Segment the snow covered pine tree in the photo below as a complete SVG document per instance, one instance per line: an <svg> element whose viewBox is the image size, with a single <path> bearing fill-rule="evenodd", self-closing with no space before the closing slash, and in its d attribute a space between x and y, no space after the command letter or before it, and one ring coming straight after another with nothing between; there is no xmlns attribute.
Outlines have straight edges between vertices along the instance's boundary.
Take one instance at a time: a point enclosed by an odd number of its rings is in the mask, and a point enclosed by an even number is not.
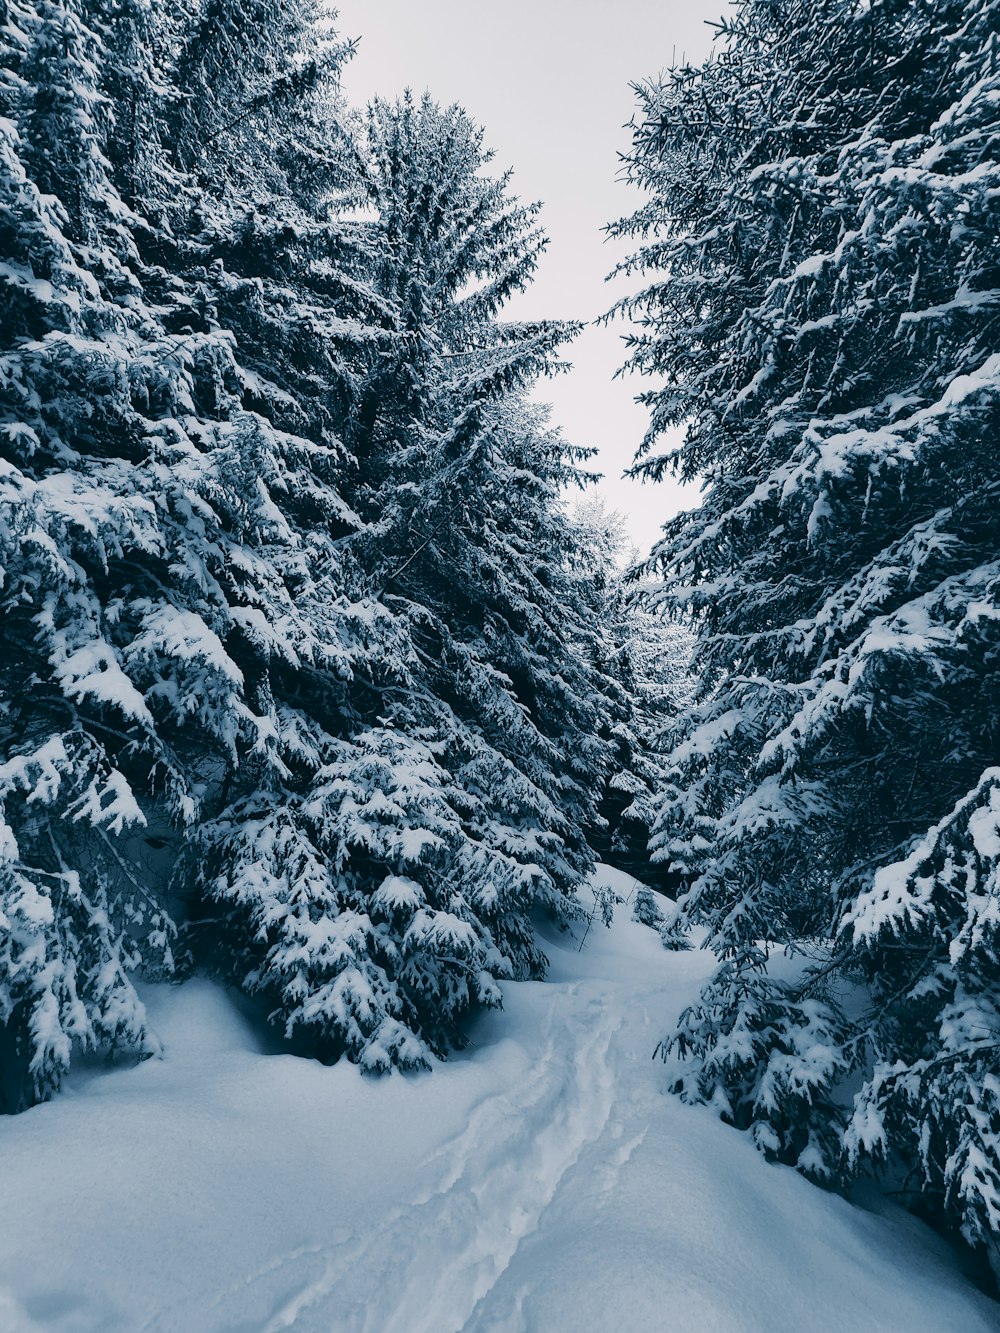
<svg viewBox="0 0 1000 1333"><path fill-rule="evenodd" d="M3 329L0 530L3 571L3 856L0 865L0 1082L4 1109L15 1110L53 1091L79 1047L155 1049L129 975L137 969L175 970L173 911L191 891L189 866L221 809L249 790L273 791L309 744L308 726L286 699L302 694L295 672L345 680L371 637L372 615L366 606L356 635L352 609L333 586L334 542L348 523L329 476L340 455L321 412L236 361L234 334L220 325L209 277L256 313L240 328L260 328L285 287L255 274L241 286L226 279L196 205L204 196L193 168L185 169L171 117L181 62L200 29L159 21L142 3L89 4L53 2L6 6L3 30L0 323ZM246 90L241 127L273 106L256 85ZM113 139L118 114L146 128L140 145ZM308 124L309 99L299 96L285 126ZM260 22L243 39L266 44L271 28ZM265 177L274 192L283 175L276 165ZM255 352L247 332L239 351Z"/></svg>
<svg viewBox="0 0 1000 1333"><path fill-rule="evenodd" d="M53 2L6 6L0 37L0 253L0 329L0 553L4 650L0 662L4 759L0 776L0 1110L15 1110L52 1090L67 1067L73 1044L121 1043L151 1050L141 1006L126 976L127 963L139 950L171 966L171 926L159 908L151 912L120 851L126 830L144 822L126 771L149 765L152 718L142 696L124 673L109 634L121 608L114 570L155 558L169 544L165 526L131 471L141 435L130 401L129 362L141 316L111 307L99 279L128 292L128 273L123 269L121 217L104 152L109 110L99 91L98 41L75 5Z"/></svg>
<svg viewBox="0 0 1000 1333"><path fill-rule="evenodd" d="M535 213L507 195L508 178L486 176L481 134L461 111L407 98L395 105L376 102L356 127L356 187L342 204L357 232L358 280L367 280L381 316L355 366L352 408L342 426L350 461L344 492L363 525L343 543L373 617L391 617L399 636L395 654L356 674L341 733L300 804L309 849L301 868L278 840L248 844L240 870L207 886L218 897L240 897L256 925L244 937L268 942L250 984L274 996L287 1024L327 1057L345 1053L368 1069L419 1065L462 1040L459 1022L474 1005L499 1004L498 977L538 975L544 966L529 916L536 906L563 918L574 910L573 890L594 859L583 832L595 819L596 787L611 761L610 725L623 704L620 688L597 667L599 630L586 570L573 563L584 539L559 510L559 489L580 479L573 453L522 395L535 376L555 367L555 351L573 330L560 323L501 323L496 316L510 296L529 280L543 241ZM291 892L301 904L293 914L285 905Z"/></svg>
<svg viewBox="0 0 1000 1333"><path fill-rule="evenodd" d="M635 302L634 365L662 381L645 396L653 415L641 468L654 477L670 466L708 483L702 508L671 520L654 557L663 574L662 603L694 612L701 693L675 731L670 780L657 822L656 849L695 878L685 910L709 927L721 968L667 1045L684 1057L677 1088L751 1131L762 1151L829 1182L867 1165L890 1167L915 1207L997 1262L1000 1221L1000 679L1000 357L997 316L1000 305L1000 6L994 1L739 0L716 57L643 89L629 171L650 199L616 231L645 241L630 265L655 279ZM684 423L686 443L672 455L655 455L657 436ZM843 1089L850 1075L862 1083L850 1109Z"/></svg>
<svg viewBox="0 0 1000 1333"><path fill-rule="evenodd" d="M367 1069L420 1064L461 1039L459 1020L474 1003L498 1003L497 977L541 970L530 911L572 912L572 890L593 859L583 831L595 821L593 781L610 768L609 733L625 702L608 674L577 531L561 513L560 488L580 475L574 455L522 396L534 376L552 367L568 326L500 324L497 311L530 276L542 241L534 217L485 174L479 136L459 111L376 107L369 121L347 126L335 85L344 51L311 1L216 0L171 12L136 0L13 2L4 5L0 186L0 555L6 648L0 666L0 1100L11 1111L52 1093L80 1047L156 1049L130 977L137 971L175 973L181 955L216 968L265 1000L273 1019L318 1055L357 1059Z"/></svg>

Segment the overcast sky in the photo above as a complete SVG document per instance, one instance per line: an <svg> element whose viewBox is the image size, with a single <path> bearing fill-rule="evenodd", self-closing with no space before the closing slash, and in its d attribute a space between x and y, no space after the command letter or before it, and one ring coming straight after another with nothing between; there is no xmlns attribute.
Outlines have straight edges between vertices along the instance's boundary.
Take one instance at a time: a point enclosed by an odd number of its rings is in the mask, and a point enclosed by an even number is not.
<svg viewBox="0 0 1000 1333"><path fill-rule="evenodd" d="M543 222L552 240L531 291L511 312L521 316L591 319L604 312L622 290L603 281L621 253L603 240L602 226L633 208L638 198L618 179L618 154L627 148L635 97L629 83L652 76L684 54L696 61L709 52L713 33L705 23L725 11L725 0L336 0L341 35L361 38L358 52L344 74L348 98L361 105L374 93L393 98L408 86L418 93L428 89L439 103L459 102L485 129L487 145L496 150L495 168L514 168L514 189L523 199L544 201ZM632 402L638 382L612 378L623 358L622 326L588 330L568 349L575 370L542 386L541 396L553 403L555 419L572 442L599 448L595 467L606 475L600 487L611 507L625 512L634 541L644 552L651 546L665 517L697 499L669 482L649 486L620 479L642 437L648 416Z"/></svg>

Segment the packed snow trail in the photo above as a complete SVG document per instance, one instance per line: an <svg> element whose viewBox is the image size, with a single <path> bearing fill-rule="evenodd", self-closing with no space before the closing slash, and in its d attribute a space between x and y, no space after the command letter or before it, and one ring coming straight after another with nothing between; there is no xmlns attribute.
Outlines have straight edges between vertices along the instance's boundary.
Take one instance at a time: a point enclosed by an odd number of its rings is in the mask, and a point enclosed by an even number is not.
<svg viewBox="0 0 1000 1333"><path fill-rule="evenodd" d="M80 1076L56 1102L0 1123L3 1207L0 1211L0 1330L15 1332L146 1329L146 1333L460 1333L765 1333L826 1332L974 1333L1000 1329L1000 1309L966 1282L944 1244L895 1209L877 1217L817 1190L789 1170L766 1166L743 1136L665 1094L666 1070L649 1058L657 1039L711 965L705 954L666 954L656 935L620 910L610 931L595 923L582 953L568 936L545 941L553 964L549 981L507 987L505 1012L479 1021L470 1050L427 1075L368 1081L347 1065L333 1069L266 1050L225 992L204 982L148 990L147 999L167 1053L161 1062Z"/></svg>

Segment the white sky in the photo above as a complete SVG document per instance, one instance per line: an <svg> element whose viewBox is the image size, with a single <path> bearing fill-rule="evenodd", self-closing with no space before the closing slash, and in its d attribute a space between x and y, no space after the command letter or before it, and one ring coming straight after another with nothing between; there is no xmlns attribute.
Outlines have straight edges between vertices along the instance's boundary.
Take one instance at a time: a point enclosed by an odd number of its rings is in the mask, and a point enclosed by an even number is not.
<svg viewBox="0 0 1000 1333"><path fill-rule="evenodd" d="M635 103L630 83L656 74L676 56L699 60L710 50L712 31L705 23L725 11L726 0L336 0L341 36L362 38L358 52L342 79L349 99L359 105L375 94L393 98L409 85L417 94L427 89L441 103L459 102L485 130L486 144L496 150L494 169L514 168L513 189L522 199L544 201L542 221L552 241L530 292L510 310L515 316L591 319L604 312L625 289L603 280L623 252L603 240L604 224L632 210L639 197L616 179ZM588 328L568 350L574 371L542 384L539 396L553 404L555 421L573 443L599 448L593 467L606 475L599 489L610 507L624 512L635 544L646 552L666 517L697 500L693 487L685 493L672 481L644 485L621 478L644 434L648 414L632 401L640 382L612 378L624 357L621 324L607 329Z"/></svg>

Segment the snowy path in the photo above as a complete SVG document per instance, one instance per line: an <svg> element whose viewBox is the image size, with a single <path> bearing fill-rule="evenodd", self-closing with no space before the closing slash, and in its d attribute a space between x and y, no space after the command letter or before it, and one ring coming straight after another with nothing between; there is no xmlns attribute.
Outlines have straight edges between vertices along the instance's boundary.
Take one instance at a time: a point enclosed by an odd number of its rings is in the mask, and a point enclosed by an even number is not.
<svg viewBox="0 0 1000 1333"><path fill-rule="evenodd" d="M1000 1309L968 1285L939 1241L900 1213L866 1214L761 1161L742 1136L664 1095L665 1071L649 1058L656 1039L708 966L703 954L665 954L654 933L623 919L610 932L595 926L583 954L553 940L551 981L508 988L507 1013L482 1019L471 1051L428 1076L367 1082L351 1071L264 1053L225 995L205 983L151 992L151 1006L168 1051L164 1061L78 1079L66 1097L17 1119L0 1122L0 1331L108 1329L171 1333L299 1330L311 1333L643 1333L662 1330L696 1333L974 1332L1000 1329Z"/></svg>
<svg viewBox="0 0 1000 1333"><path fill-rule="evenodd" d="M604 1011L599 997L581 997L578 983L551 997L544 1017L542 1057L521 1084L486 1096L471 1108L466 1125L438 1149L423 1171L433 1182L411 1202L394 1210L372 1230L328 1256L321 1278L293 1297L267 1324L268 1331L289 1327L308 1310L336 1305L338 1327L370 1333L433 1333L465 1327L478 1304L508 1268L524 1236L532 1232L582 1153L606 1128L613 1100L609 1046L621 1019Z"/></svg>

